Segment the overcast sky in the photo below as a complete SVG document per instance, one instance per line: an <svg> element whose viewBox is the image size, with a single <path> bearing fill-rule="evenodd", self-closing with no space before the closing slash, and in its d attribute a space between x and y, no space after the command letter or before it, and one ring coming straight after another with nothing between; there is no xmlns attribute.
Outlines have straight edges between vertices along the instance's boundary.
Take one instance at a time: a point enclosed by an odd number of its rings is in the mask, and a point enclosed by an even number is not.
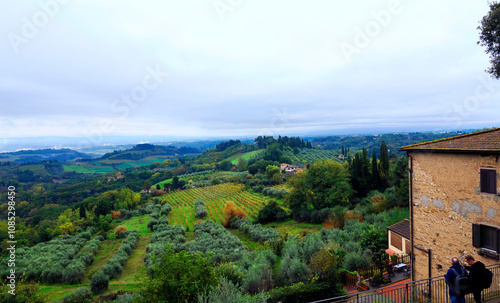
<svg viewBox="0 0 500 303"><path fill-rule="evenodd" d="M47 136L66 136L96 138L102 136L141 135L188 136L201 137L294 134L336 134L362 132L415 131L433 131L498 126L500 84L483 72L490 64L483 48L477 45L479 20L488 12L487 1L375 0L353 1L321 0L310 1L286 0L164 0L160 1L94 0L49 0L33 1L3 0L0 12L0 138Z"/></svg>

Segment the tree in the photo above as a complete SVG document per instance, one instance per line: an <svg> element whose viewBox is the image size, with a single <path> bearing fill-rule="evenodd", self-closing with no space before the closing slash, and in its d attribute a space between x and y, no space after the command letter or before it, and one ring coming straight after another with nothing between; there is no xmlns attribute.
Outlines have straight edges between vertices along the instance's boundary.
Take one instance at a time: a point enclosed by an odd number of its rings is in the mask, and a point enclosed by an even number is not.
<svg viewBox="0 0 500 303"><path fill-rule="evenodd" d="M268 179L272 179L273 177L273 175L281 173L280 168L278 166L272 165L268 165L266 168L266 176Z"/></svg>
<svg viewBox="0 0 500 303"><path fill-rule="evenodd" d="M241 157L239 157L237 161L237 165L236 166L238 171L245 171L247 168L247 162Z"/></svg>
<svg viewBox="0 0 500 303"><path fill-rule="evenodd" d="M144 187L142 188L146 191L147 191L151 188L152 184L149 180L146 180L144 183Z"/></svg>
<svg viewBox="0 0 500 303"><path fill-rule="evenodd" d="M308 170L295 177L290 179L290 183L294 189L284 198L291 209L295 211L301 208L304 208L310 205L316 210L341 205L345 206L349 204L349 199L352 193L352 189L349 183L349 177L347 172L343 166L339 163L331 160L319 160L310 166Z"/></svg>
<svg viewBox="0 0 500 303"><path fill-rule="evenodd" d="M389 151L387 150L387 146L383 140L381 145L380 143L380 169L379 167L380 178L382 183L382 187L387 187L389 182L388 183L389 177Z"/></svg>
<svg viewBox="0 0 500 303"><path fill-rule="evenodd" d="M486 53L489 54L491 66L485 70L495 78L498 79L500 78L500 5L497 1L489 2L490 10L487 15L484 16L480 22L480 26L476 29L480 29L480 40L476 43L480 45L486 47Z"/></svg>
<svg viewBox="0 0 500 303"><path fill-rule="evenodd" d="M381 185L381 180L380 175L378 169L378 164L375 150L374 149L372 153L371 168L372 166L371 173L371 181L372 189L380 189Z"/></svg>
<svg viewBox="0 0 500 303"><path fill-rule="evenodd" d="M80 218L86 218L86 211L84 206L82 206L84 205L80 206L79 211Z"/></svg>
<svg viewBox="0 0 500 303"><path fill-rule="evenodd" d="M198 294L217 285L218 279L214 271L214 266L212 262L201 253L194 254L183 251L176 254L171 245L168 245L159 262L155 262L154 273L154 277L148 277L145 283L145 287L141 293L142 296L138 302L194 302Z"/></svg>
<svg viewBox="0 0 500 303"><path fill-rule="evenodd" d="M175 189L179 188L179 180L178 176L174 176L172 179L172 188Z"/></svg>

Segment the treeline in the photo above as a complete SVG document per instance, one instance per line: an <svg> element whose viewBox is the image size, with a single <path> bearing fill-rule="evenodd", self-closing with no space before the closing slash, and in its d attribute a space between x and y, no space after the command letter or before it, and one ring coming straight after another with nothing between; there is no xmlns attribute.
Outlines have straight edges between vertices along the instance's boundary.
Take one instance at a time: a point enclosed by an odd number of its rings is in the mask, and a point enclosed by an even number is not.
<svg viewBox="0 0 500 303"><path fill-rule="evenodd" d="M341 150L343 146L345 150L347 147L352 153L361 150L364 146L367 150L378 149L382 142L385 141L391 153L399 154L399 147L421 142L435 140L464 134L464 132L458 132L428 133L419 132L404 134L390 134L357 136L333 136L313 138L312 142L314 146L318 145L325 149Z"/></svg>
<svg viewBox="0 0 500 303"><path fill-rule="evenodd" d="M306 141L298 137L289 137L285 136L283 137L279 136L277 140L271 136L258 136L254 141L256 145L257 145L259 149L263 149L277 142L282 150L284 146L288 146L292 148L312 148L312 145L310 141Z"/></svg>

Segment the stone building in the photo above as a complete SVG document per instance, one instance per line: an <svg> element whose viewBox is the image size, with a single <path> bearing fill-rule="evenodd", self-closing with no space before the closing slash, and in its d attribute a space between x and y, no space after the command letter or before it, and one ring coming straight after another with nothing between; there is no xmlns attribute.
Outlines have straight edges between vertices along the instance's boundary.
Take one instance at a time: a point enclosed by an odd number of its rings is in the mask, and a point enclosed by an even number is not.
<svg viewBox="0 0 500 303"><path fill-rule="evenodd" d="M500 248L500 190L498 182L500 169L500 127L450 138L416 144L403 147L400 149L407 152L409 158L410 176L410 222L413 263L413 281L445 274L450 265L452 256L463 259L465 255L470 254L487 265L498 263Z"/></svg>

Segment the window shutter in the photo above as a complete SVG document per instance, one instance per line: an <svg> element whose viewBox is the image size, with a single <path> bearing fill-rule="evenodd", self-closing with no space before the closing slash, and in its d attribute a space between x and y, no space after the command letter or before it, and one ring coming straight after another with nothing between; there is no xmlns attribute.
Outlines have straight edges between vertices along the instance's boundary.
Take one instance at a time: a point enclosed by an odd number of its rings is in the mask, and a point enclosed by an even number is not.
<svg viewBox="0 0 500 303"><path fill-rule="evenodd" d="M483 192L487 192L488 184L488 171L483 169L481 169L480 172L480 191Z"/></svg>
<svg viewBox="0 0 500 303"><path fill-rule="evenodd" d="M497 193L496 188L496 172L495 170L492 170L488 171L488 188L490 193L494 193L495 194Z"/></svg>
<svg viewBox="0 0 500 303"><path fill-rule="evenodd" d="M500 231L498 228L496 231L496 245L497 243L496 247L497 245L496 250L498 252L500 252Z"/></svg>
<svg viewBox="0 0 500 303"><path fill-rule="evenodd" d="M480 247L481 245L480 238L481 240L480 233L480 225L478 224L472 224L472 245L475 247Z"/></svg>

